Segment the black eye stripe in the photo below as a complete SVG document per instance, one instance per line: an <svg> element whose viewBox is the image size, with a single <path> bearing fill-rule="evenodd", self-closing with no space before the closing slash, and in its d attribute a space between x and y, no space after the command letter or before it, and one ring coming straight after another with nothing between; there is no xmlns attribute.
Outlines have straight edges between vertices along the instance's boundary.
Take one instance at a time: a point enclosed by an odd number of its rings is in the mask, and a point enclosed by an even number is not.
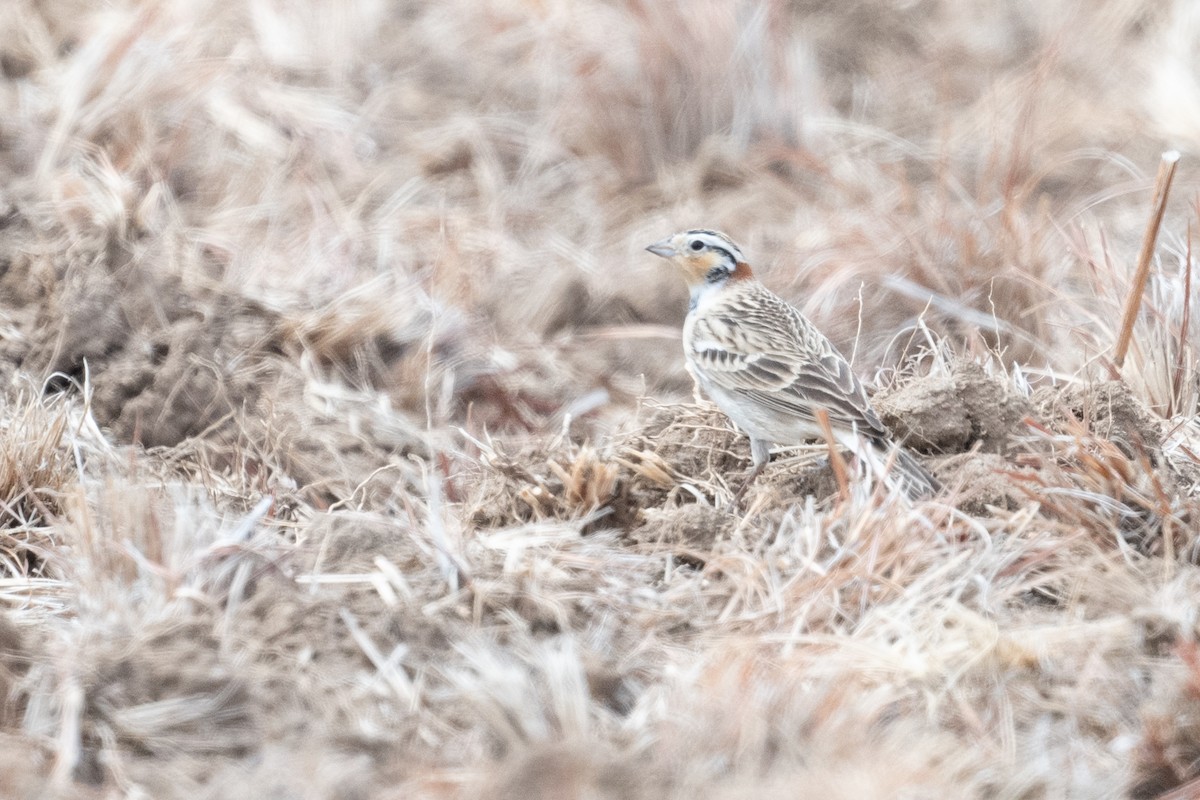
<svg viewBox="0 0 1200 800"><path fill-rule="evenodd" d="M740 262L743 258L737 246L725 236L719 232L705 229L693 229L685 232L687 237L684 249L698 255L706 250L713 252L723 257L732 264Z"/></svg>
<svg viewBox="0 0 1200 800"><path fill-rule="evenodd" d="M722 256L730 261L736 261L732 253L727 249L715 244L707 244L708 248L717 254ZM701 240L697 239L690 242L689 248L697 253L705 248L705 243Z"/></svg>

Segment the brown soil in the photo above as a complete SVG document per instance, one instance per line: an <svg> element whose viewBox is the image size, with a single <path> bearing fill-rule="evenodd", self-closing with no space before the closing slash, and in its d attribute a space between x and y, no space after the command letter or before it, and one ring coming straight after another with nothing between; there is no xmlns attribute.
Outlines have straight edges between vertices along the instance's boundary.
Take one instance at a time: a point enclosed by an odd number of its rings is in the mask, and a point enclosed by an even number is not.
<svg viewBox="0 0 1200 800"><path fill-rule="evenodd" d="M1030 403L1015 393L1004 378L991 376L977 363L963 361L952 364L952 374L945 376L924 376L901 383L875 396L874 402L885 424L909 446L921 451L946 454L965 452L975 447L984 452L1001 453L1008 451L1012 435L1024 432L1020 422L1030 412Z"/></svg>
<svg viewBox="0 0 1200 800"><path fill-rule="evenodd" d="M1048 387L1037 391L1031 400L1040 418L1054 430L1073 435L1094 435L1115 443L1127 454L1146 453L1155 458L1162 439L1163 425L1157 421L1144 403L1135 398L1127 385L1112 380L1089 386L1072 386L1059 390Z"/></svg>

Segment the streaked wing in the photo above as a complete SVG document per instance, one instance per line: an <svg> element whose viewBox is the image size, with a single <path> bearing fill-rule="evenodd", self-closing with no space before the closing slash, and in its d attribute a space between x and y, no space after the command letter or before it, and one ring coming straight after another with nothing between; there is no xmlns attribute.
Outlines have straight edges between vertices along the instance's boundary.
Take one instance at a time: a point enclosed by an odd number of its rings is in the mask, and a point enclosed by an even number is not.
<svg viewBox="0 0 1200 800"><path fill-rule="evenodd" d="M774 391L750 390L744 392L752 399L783 413L815 420L815 408L825 408L834 427L852 427L865 436L887 436L887 431L869 404L864 389L851 371L848 363L838 355L798 366L793 382Z"/></svg>
<svg viewBox="0 0 1200 800"><path fill-rule="evenodd" d="M765 291L752 297L752 302L731 302L727 308L714 309L694 322L692 357L707 379L723 389L788 416L795 416L807 422L816 422L815 408L825 408L834 427L854 427L866 436L887 436L886 429L870 406L865 390L850 366L826 338L789 305Z"/></svg>

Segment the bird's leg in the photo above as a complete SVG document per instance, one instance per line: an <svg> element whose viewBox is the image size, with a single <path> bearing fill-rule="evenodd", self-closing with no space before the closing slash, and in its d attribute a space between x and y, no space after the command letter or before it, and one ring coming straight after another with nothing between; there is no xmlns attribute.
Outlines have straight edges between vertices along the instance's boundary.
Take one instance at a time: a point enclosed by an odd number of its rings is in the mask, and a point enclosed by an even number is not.
<svg viewBox="0 0 1200 800"><path fill-rule="evenodd" d="M749 487L764 469L769 461L770 457L770 442L752 437L750 439L752 462L752 467L731 501L730 506L735 508Z"/></svg>

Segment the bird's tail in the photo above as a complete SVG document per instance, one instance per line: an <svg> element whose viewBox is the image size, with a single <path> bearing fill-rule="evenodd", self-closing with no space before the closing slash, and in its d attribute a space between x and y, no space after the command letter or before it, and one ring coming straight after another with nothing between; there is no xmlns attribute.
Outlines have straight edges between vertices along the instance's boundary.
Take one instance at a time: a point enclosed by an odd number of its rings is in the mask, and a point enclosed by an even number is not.
<svg viewBox="0 0 1200 800"><path fill-rule="evenodd" d="M876 457L875 468L888 484L900 487L911 500L930 498L942 489L940 482L906 449L889 441L883 440L876 440L871 442Z"/></svg>
<svg viewBox="0 0 1200 800"><path fill-rule="evenodd" d="M839 439L839 443L856 454L878 478L884 480L890 488L900 488L910 500L928 499L942 490L942 485L907 449L888 438L868 438L849 435Z"/></svg>
<svg viewBox="0 0 1200 800"><path fill-rule="evenodd" d="M910 498L914 500L928 498L939 492L942 488L940 483L912 454L902 447L894 447L888 456L892 461L892 470L890 476L896 480Z"/></svg>

